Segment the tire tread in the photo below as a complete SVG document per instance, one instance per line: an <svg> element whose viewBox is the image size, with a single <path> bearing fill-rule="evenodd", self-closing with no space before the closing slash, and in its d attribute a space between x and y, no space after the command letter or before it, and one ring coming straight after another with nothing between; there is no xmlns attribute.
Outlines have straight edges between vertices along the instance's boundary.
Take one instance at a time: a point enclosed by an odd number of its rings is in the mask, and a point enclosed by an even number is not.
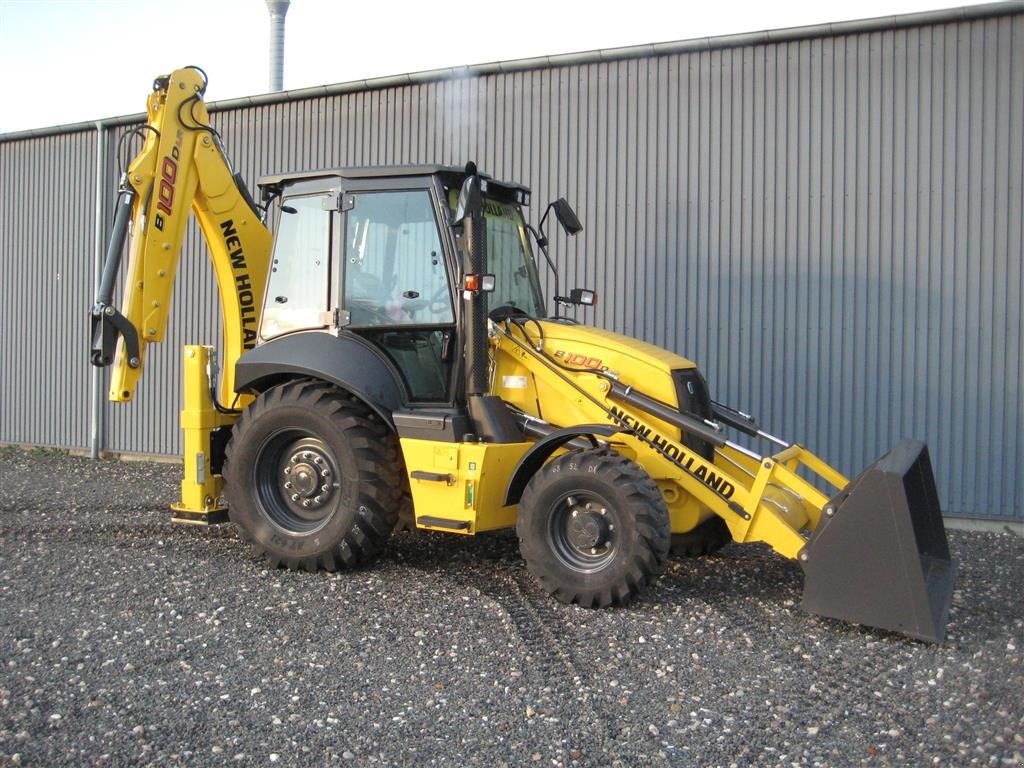
<svg viewBox="0 0 1024 768"><path fill-rule="evenodd" d="M547 463L527 485L520 503L520 518L517 526L521 551L530 571L548 593L563 602L588 607L624 606L631 602L660 575L668 556L671 534L669 517L660 490L638 464L606 448L568 452ZM527 533L527 516L544 507L538 498L547 483L565 471L564 467L573 461L593 467L592 473L620 491L626 508L636 511L633 520L640 544L633 556L633 560L616 583L591 589L573 588L561 581L558 574L543 565L545 544Z"/></svg>
<svg viewBox="0 0 1024 768"><path fill-rule="evenodd" d="M395 436L371 409L349 394L330 384L313 380L297 380L277 386L263 393L243 413L234 426L231 439L227 446L223 471L229 496L229 515L231 491L245 493L240 481L232 472L232 465L249 431L263 414L286 405L301 407L329 418L337 429L345 433L356 463L360 491L352 525L339 540L317 556L291 555L275 551L258 541L245 527L233 518L240 538L250 545L255 555L266 559L272 567L334 572L341 567L352 568L372 561L383 549L397 520L405 481L404 467Z"/></svg>

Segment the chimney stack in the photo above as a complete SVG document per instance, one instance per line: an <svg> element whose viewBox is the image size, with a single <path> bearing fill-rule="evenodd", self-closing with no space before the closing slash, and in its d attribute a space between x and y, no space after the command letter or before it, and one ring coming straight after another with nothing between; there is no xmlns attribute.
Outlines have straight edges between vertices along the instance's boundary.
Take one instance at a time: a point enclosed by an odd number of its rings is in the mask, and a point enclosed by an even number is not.
<svg viewBox="0 0 1024 768"><path fill-rule="evenodd" d="M269 88L271 92L283 90L284 50L285 17L291 0L266 0L266 4L270 13L271 22L270 31L270 53Z"/></svg>

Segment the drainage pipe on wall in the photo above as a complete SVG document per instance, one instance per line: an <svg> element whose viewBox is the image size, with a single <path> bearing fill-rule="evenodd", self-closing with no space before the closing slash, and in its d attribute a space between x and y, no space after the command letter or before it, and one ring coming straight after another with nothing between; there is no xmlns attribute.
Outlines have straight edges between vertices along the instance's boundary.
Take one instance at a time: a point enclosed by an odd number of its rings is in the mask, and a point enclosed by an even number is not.
<svg viewBox="0 0 1024 768"><path fill-rule="evenodd" d="M98 290L102 273L105 254L105 232L104 201L108 186L106 176L106 128L103 121L96 121L95 126L97 134L96 156L95 224L94 247L94 297ZM105 408L105 399L103 393L104 369L93 365L92 370L90 401L90 457L97 460L102 454Z"/></svg>

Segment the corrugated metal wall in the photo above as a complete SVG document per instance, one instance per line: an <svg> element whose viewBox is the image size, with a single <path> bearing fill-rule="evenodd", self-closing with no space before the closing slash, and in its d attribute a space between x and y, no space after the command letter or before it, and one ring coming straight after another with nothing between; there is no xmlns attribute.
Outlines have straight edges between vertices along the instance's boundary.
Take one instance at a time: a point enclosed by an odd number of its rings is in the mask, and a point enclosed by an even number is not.
<svg viewBox="0 0 1024 768"><path fill-rule="evenodd" d="M23 443L81 449L89 447L90 429L89 395L91 372L84 355L87 348L85 320L93 299L93 246L95 234L96 133L81 131L0 144L0 393L0 443Z"/></svg>
<svg viewBox="0 0 1024 768"><path fill-rule="evenodd" d="M476 160L489 173L532 185L536 209L560 194L574 201L586 229L575 241L554 244L565 286L597 287L603 297L592 321L678 351L700 362L717 398L756 413L771 431L800 440L852 474L905 435L928 440L947 514L1013 517L1024 515L1022 376L1022 183L1024 179L1024 13L985 19L515 71L376 89L219 111L213 117L238 168L251 180L264 173L324 166ZM92 151L87 136L0 143L5 202L2 221L5 275L28 273L28 290L4 287L15 294L50 291L38 278L51 256L86 259L76 268L88 278L92 218L87 193L69 211L51 192L70 187L67 175L51 168ZM87 291L75 284L55 326L43 334L5 301L5 326L26 329L4 337L4 379L32 408L3 406L0 441L81 444L83 418L64 387L85 396L84 346ZM216 295L200 241L193 230L183 261L167 344L152 353L136 405L111 409L107 448L125 452L177 453L181 342L213 342L219 332ZM61 347L48 356L66 375L26 381L27 362L55 343ZM41 417L47 401L75 412L73 441L60 431L61 417ZM64 245L36 251L31 245L44 231ZM92 190L76 177L70 191ZM93 167L84 159L81 180Z"/></svg>

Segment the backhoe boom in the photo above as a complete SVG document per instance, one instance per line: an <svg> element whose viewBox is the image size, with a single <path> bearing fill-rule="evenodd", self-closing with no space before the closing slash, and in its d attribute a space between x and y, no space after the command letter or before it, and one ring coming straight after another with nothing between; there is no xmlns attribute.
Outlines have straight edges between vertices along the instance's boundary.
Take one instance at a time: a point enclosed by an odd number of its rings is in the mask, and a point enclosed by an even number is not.
<svg viewBox="0 0 1024 768"><path fill-rule="evenodd" d="M93 309L93 365L114 365L109 394L111 401L131 401L144 366L146 345L163 340L178 263L190 211L194 212L214 265L221 302L223 325L223 375L220 382L220 403L235 404L234 364L245 350L254 347L267 274L271 237L241 180L232 172L202 100L206 78L197 68L185 68L156 80L148 100L144 144L122 179L114 225L100 287ZM112 295L126 239L129 259L120 311L112 305Z"/></svg>

